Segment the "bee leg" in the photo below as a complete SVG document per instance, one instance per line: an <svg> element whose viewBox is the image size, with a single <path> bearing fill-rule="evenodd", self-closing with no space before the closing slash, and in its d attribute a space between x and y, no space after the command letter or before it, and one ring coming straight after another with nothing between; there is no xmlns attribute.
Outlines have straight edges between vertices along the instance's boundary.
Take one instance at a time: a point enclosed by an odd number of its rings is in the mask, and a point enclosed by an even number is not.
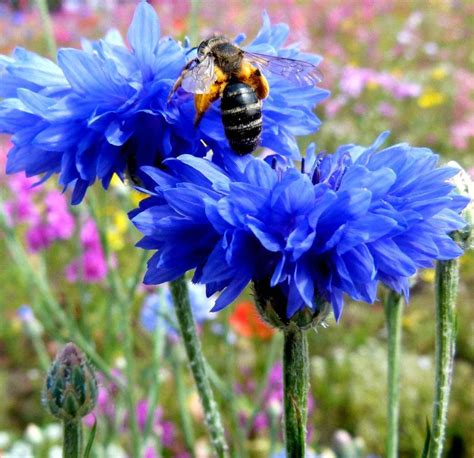
<svg viewBox="0 0 474 458"><path fill-rule="evenodd" d="M250 76L247 84L249 84L255 91L258 98L262 100L269 96L269 85L266 79L258 68L255 69Z"/></svg>
<svg viewBox="0 0 474 458"><path fill-rule="evenodd" d="M214 84L211 88L210 92L206 94L196 94L194 99L195 103L196 113L194 121L194 126L197 127L206 111L208 110L211 104L219 98L222 92L221 84Z"/></svg>
<svg viewBox="0 0 474 458"><path fill-rule="evenodd" d="M187 73L188 73L191 66L196 63L196 59L192 60L186 64L178 78L171 89L167 99L168 104L171 100L174 94L181 86L183 80Z"/></svg>
<svg viewBox="0 0 474 458"><path fill-rule="evenodd" d="M269 94L269 85L265 77L257 67L255 67L248 62L244 60L240 72L237 77L240 81L250 86L256 93L257 97L261 100L266 98Z"/></svg>

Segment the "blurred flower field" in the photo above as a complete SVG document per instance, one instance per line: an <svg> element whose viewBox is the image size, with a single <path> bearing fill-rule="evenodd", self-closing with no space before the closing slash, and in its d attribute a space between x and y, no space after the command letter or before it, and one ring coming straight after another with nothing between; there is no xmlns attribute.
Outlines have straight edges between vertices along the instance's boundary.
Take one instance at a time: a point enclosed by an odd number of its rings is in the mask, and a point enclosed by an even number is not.
<svg viewBox="0 0 474 458"><path fill-rule="evenodd" d="M0 216L4 229L0 235L0 457L61 457L59 424L41 408L41 391L48 366L62 345L80 334L100 358L92 361L98 372L98 402L94 412L83 418L87 435L98 421L93 455L113 458L132 456L130 402L119 388L125 374L126 333L117 296L132 302L130 322L134 337L133 402L145 457L211 457L201 409L180 340L168 285L153 287L141 285L148 255L133 247L141 236L126 216L145 196L114 177L107 193L95 184L80 206L70 206L70 192L60 193L56 176L35 187L36 179L4 174L9 138L0 136ZM362 0L268 0L186 1L158 0L151 2L160 17L162 33L180 39L190 36L192 47L217 30L231 37L243 31L251 38L259 31L261 13L266 9L273 23L284 22L290 26L290 41L298 41L304 49L322 56L323 87L332 95L315 109L322 123L318 133L299 139L303 150L312 142L330 152L348 141L369 146L381 131L391 130L390 143L405 141L415 146L427 146L440 155L443 164L454 159L474 177L474 6L469 0L390 1ZM326 457L384 456L386 429L386 332L383 306L349 302L338 324L333 317L309 336L311 392L309 397L308 442L312 450ZM191 286L191 301L218 402L234 457L275 457L282 449L282 417L281 336L262 322L255 311L250 290L219 314L209 312L213 304L200 286ZM420 456L432 407L434 360L434 269L425 269L413 281L410 303L403 311L403 342L400 457ZM462 257L456 358L447 434L446 457L474 456L474 297L474 255L472 250ZM59 47L78 47L83 36L94 40L116 26L124 36L137 2L130 0L51 1L54 36ZM16 45L48 54L40 16L27 1L0 2L0 54L9 55Z"/></svg>

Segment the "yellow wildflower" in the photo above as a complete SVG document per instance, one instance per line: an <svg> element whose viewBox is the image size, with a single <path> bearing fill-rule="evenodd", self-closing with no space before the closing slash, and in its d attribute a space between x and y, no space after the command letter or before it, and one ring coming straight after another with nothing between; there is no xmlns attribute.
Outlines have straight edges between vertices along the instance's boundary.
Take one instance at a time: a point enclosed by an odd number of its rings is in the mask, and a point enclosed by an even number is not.
<svg viewBox="0 0 474 458"><path fill-rule="evenodd" d="M369 90L374 90L378 88L379 87L379 83L377 81L373 80L369 80L366 86Z"/></svg>
<svg viewBox="0 0 474 458"><path fill-rule="evenodd" d="M445 99L444 95L441 93L432 89L427 89L417 100L418 106L421 108L426 109L434 107L443 104Z"/></svg>
<svg viewBox="0 0 474 458"><path fill-rule="evenodd" d="M433 269L425 269L420 272L420 278L425 282L430 283L434 283L435 277L435 270Z"/></svg>
<svg viewBox="0 0 474 458"><path fill-rule="evenodd" d="M124 233L128 230L129 226L129 220L127 214L123 211L115 211L112 217L112 223L114 227L115 230L120 233Z"/></svg>
<svg viewBox="0 0 474 458"><path fill-rule="evenodd" d="M106 232L107 241L111 249L115 251L118 251L124 248L125 244L124 236L130 227L130 223L126 212L108 207L107 209L110 216L109 225Z"/></svg>
<svg viewBox="0 0 474 458"><path fill-rule="evenodd" d="M345 18L341 23L341 28L343 31L347 31L351 29L354 23L352 19L350 18ZM352 45L354 42L353 40ZM351 43L352 42L348 43L351 44Z"/></svg>
<svg viewBox="0 0 474 458"><path fill-rule="evenodd" d="M434 68L431 73L431 78L434 80L442 80L445 78L446 78L448 72L447 72L446 68L442 66L437 66L439 67Z"/></svg>
<svg viewBox="0 0 474 458"><path fill-rule="evenodd" d="M122 233L121 233L113 228L106 230L106 235L108 244L111 250L114 251L119 251L123 249L125 245L125 241Z"/></svg>
<svg viewBox="0 0 474 458"><path fill-rule="evenodd" d="M148 197L148 195L144 193L136 191L137 190L132 190L131 193L130 198L131 196L131 200L134 206L137 207L140 201Z"/></svg>
<svg viewBox="0 0 474 458"><path fill-rule="evenodd" d="M114 174L112 177L110 184L112 187L117 188L122 188L125 186L124 184L117 174Z"/></svg>
<svg viewBox="0 0 474 458"><path fill-rule="evenodd" d="M402 69L396 68L391 70L390 74L396 78L402 78L403 74L403 73Z"/></svg>

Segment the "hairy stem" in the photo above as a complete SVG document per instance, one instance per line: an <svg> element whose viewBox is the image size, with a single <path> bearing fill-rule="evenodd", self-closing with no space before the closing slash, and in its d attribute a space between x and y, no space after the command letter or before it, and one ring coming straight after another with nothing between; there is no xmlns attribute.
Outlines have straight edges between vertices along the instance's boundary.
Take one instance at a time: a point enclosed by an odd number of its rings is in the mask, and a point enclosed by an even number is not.
<svg viewBox="0 0 474 458"><path fill-rule="evenodd" d="M63 458L82 458L82 424L80 420L76 421L64 421L63 426Z"/></svg>
<svg viewBox="0 0 474 458"><path fill-rule="evenodd" d="M284 390L284 413L285 439L287 458L305 458L305 453L307 410L307 399L309 384L309 376L308 345L305 331L290 325L284 331L283 366Z"/></svg>
<svg viewBox="0 0 474 458"><path fill-rule="evenodd" d="M438 458L442 456L446 427L455 351L456 329L456 304L459 280L459 260L437 262L436 273L436 307L435 382L435 397L433 409L431 438L429 454L430 458Z"/></svg>
<svg viewBox="0 0 474 458"><path fill-rule="evenodd" d="M401 323L403 307L403 301L401 296L394 291L390 291L387 296L384 304L388 334L388 356L387 360L388 364L388 399L387 422L386 454L387 458L394 458L398 457L399 432L399 412L400 390L400 373L401 351Z"/></svg>
<svg viewBox="0 0 474 458"><path fill-rule="evenodd" d="M186 283L184 277L171 282L171 289L174 301L177 319L191 369L205 414L205 418L213 449L219 458L227 456L228 447L224 437L224 430L207 374L205 360L201 349L201 345L197 335L196 328L190 305L188 292Z"/></svg>

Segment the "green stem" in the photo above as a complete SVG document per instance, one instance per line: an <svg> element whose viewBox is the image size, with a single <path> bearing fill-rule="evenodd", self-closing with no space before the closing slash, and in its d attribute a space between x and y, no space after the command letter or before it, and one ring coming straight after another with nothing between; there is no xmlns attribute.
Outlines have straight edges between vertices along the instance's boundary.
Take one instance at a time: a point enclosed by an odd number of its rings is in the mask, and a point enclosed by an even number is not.
<svg viewBox="0 0 474 458"><path fill-rule="evenodd" d="M456 328L456 304L459 280L459 263L457 259L448 261L438 261L436 269L436 338L435 353L436 357L435 368L436 379L435 386L435 397L433 409L432 429L429 454L430 458L438 458L442 456L443 447L445 439L446 426L455 352Z"/></svg>
<svg viewBox="0 0 474 458"><path fill-rule="evenodd" d="M118 386L123 387L123 382L112 374L110 367L100 356L96 351L92 344L80 333L75 324L64 311L53 295L46 279L41 275L41 271L33 267L30 259L23 246L18 240L12 228L8 226L3 209L0 201L0 228L5 234L5 242L11 257L17 265L25 280L34 286L33 292L41 294L42 302L50 315L67 330L69 339L75 342L89 357L97 367L109 380L113 380ZM40 316L44 311L38 309L36 300L31 303L37 308L33 311ZM52 328L50 332L56 332Z"/></svg>
<svg viewBox="0 0 474 458"><path fill-rule="evenodd" d="M146 270L146 263L149 253L144 249L138 261L136 269L134 274L131 280L127 293L129 302L132 302L135 296L137 289L143 278L144 274Z"/></svg>
<svg viewBox="0 0 474 458"><path fill-rule="evenodd" d="M284 389L284 413L285 439L287 458L305 458L305 453L307 412L307 399L309 384L309 375L308 346L306 332L293 325L289 325L284 331L283 367Z"/></svg>
<svg viewBox="0 0 474 458"><path fill-rule="evenodd" d="M152 382L149 389L148 398L148 404L149 408L146 421L143 440L144 444L146 442L152 430L154 417L154 413L158 404L158 401L160 389L160 380L159 371L161 367L165 345L165 326L156 325L153 335L153 353L151 369L152 375Z"/></svg>
<svg viewBox="0 0 474 458"><path fill-rule="evenodd" d="M186 406L186 391L182 362L179 353L180 348L175 344L171 351L172 363L179 411L186 450L194 457L194 431L191 416L190 416Z"/></svg>
<svg viewBox="0 0 474 458"><path fill-rule="evenodd" d="M236 349L234 345L226 349L226 382L231 389L227 390L225 398L225 402L230 415L230 430L233 444L234 444L232 455L239 458L248 458L247 448L246 446L247 438L244 429L241 424L239 414L239 407L238 409L236 394L233 388L235 384L237 364L236 357ZM226 324L226 336L225 341L228 342L230 330L229 324Z"/></svg>
<svg viewBox="0 0 474 458"><path fill-rule="evenodd" d="M207 374L205 360L201 349L201 345L197 335L196 328L190 305L186 282L183 277L174 281L170 284L174 301L176 314L185 348L204 412L207 426L211 439L212 446L216 454L220 458L226 456L228 448L224 436L224 430Z"/></svg>
<svg viewBox="0 0 474 458"><path fill-rule="evenodd" d="M276 447L279 441L278 438L279 433L280 429L279 424L279 420L278 416L274 411L270 411L269 416L270 414L270 430L269 434L270 440L270 445L269 456L273 456L276 452Z"/></svg>
<svg viewBox="0 0 474 458"><path fill-rule="evenodd" d="M63 458L82 458L82 424L80 420L78 421L64 421L63 426Z"/></svg>
<svg viewBox="0 0 474 458"><path fill-rule="evenodd" d="M45 345L42 339L38 333L33 330L29 332L29 334L32 342L36 353L37 353L39 359L40 365L43 371L47 372L51 364L51 360L50 359Z"/></svg>
<svg viewBox="0 0 474 458"><path fill-rule="evenodd" d="M188 28L190 37L190 41L192 45L197 45L198 34L199 24L199 19L198 21L200 6L200 0L191 0L191 7L188 19L189 25L188 23Z"/></svg>
<svg viewBox="0 0 474 458"><path fill-rule="evenodd" d="M131 323L132 322L131 311L131 304L120 301L121 318L122 330L124 338L124 354L126 362L125 373L126 371L127 387L125 394L128 407L131 427L132 441L133 456L141 456L141 450L136 407L134 392L135 385L134 380L136 374L135 367L133 349L133 343Z"/></svg>
<svg viewBox="0 0 474 458"><path fill-rule="evenodd" d="M261 380L258 387L256 391L256 399L253 410L245 426L246 436L249 435L254 424L256 418L259 412L261 411L265 393L265 391L268 386L269 378L273 367L276 361L278 350L280 343L279 333L275 333L272 338L268 352L268 356L266 359L266 363L265 367L264 376Z"/></svg>
<svg viewBox="0 0 474 458"><path fill-rule="evenodd" d="M135 386L135 377L136 373L133 349L134 345L133 341L132 318L131 310L133 303L133 298L127 295L122 286L122 282L116 270L111 261L111 251L108 243L106 231L106 225L102 225L100 221L96 196L92 193L88 201L91 214L97 225L101 242L103 247L107 264L107 278L113 297L119 306L121 315L120 321L124 342L124 355L126 362L126 366L125 370L127 382L127 387L125 393L129 414L131 428L133 456L140 456L141 452L141 448L139 431L134 390Z"/></svg>
<svg viewBox="0 0 474 458"><path fill-rule="evenodd" d="M48 52L51 58L55 59L57 50L52 24L48 8L47 0L35 0L36 5L39 11L44 31L46 44Z"/></svg>
<svg viewBox="0 0 474 458"><path fill-rule="evenodd" d="M400 390L400 373L401 351L401 325L403 306L403 301L401 296L394 291L390 291L387 296L384 304L388 333L388 404L387 419L388 423L387 427L386 450L387 458L394 458L398 457L399 432L399 412Z"/></svg>

